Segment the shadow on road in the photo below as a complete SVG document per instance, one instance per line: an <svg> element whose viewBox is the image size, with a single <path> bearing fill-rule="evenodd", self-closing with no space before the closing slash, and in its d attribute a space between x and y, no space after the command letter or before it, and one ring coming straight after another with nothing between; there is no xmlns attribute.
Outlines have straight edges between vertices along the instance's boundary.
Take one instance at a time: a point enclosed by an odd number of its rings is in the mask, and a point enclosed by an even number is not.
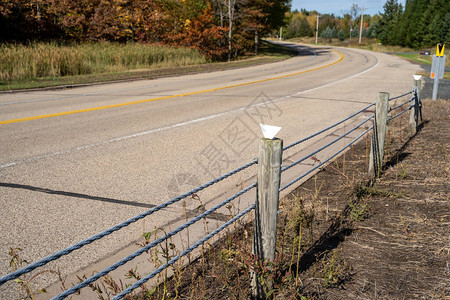
<svg viewBox="0 0 450 300"><path fill-rule="evenodd" d="M65 196L84 199L100 201L105 202L138 207L152 208L156 206L152 204L141 203L132 201L126 201L122 200L103 197L89 195L71 192L61 191L44 188L36 187L28 185L17 184L11 183L0 183L0 187L12 188L17 189L21 189L48 194Z"/></svg>

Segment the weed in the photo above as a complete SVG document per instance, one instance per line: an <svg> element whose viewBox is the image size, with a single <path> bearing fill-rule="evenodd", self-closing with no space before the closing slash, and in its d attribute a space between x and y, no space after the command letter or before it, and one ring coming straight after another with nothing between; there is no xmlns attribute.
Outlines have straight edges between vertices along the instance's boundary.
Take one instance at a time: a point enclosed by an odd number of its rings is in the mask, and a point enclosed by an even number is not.
<svg viewBox="0 0 450 300"><path fill-rule="evenodd" d="M377 188L376 185L368 186L362 185L358 185L355 189L355 193L354 191L355 196L359 199L361 199L365 197L372 197L376 196L387 197L394 195L391 192L383 190Z"/></svg>
<svg viewBox="0 0 450 300"><path fill-rule="evenodd" d="M367 217L368 213L367 208L368 204L367 202L361 203L363 202L350 202L349 205L350 209L351 207L350 215L352 220L355 221L362 221Z"/></svg>
<svg viewBox="0 0 450 300"><path fill-rule="evenodd" d="M328 287L336 286L343 282L348 277L350 269L347 265L342 259L338 257L339 250L336 250L332 252L324 252L323 258L321 262L322 268L321 276L323 280L323 286Z"/></svg>
<svg viewBox="0 0 450 300"><path fill-rule="evenodd" d="M35 295L45 293L47 293L46 289L43 288L39 289L32 289L31 283L35 278L45 273L49 273L57 275L59 280L61 284L61 289L64 290L66 289L65 284L60 271L50 270L44 270L31 275L32 274L27 274L15 279L14 282L19 285L22 290L24 291L28 298L33 299ZM23 250L17 247L15 248L10 247L9 254L11 258L10 263L10 267L15 271L19 270L28 262L20 257L19 252Z"/></svg>
<svg viewBox="0 0 450 300"><path fill-rule="evenodd" d="M400 174L401 179L405 179L407 175L407 165L408 164L404 163L403 162L402 167Z"/></svg>

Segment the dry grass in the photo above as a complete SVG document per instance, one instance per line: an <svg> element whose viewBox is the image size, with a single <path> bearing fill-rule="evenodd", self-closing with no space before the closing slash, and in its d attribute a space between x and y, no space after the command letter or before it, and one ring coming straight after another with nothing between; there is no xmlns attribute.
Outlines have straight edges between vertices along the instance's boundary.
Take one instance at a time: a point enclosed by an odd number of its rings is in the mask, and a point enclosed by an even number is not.
<svg viewBox="0 0 450 300"><path fill-rule="evenodd" d="M134 43L126 44L110 43L104 42L102 43L89 43L62 45L55 43L33 43L29 45L5 44L0 45L0 80L5 81L35 78L68 76L119 72L131 70L164 67L174 67L206 63L206 59L195 50L186 48L175 48L157 45L146 45Z"/></svg>
<svg viewBox="0 0 450 300"><path fill-rule="evenodd" d="M10 45L0 45L0 91L8 91L20 89L55 87L69 87L86 84L116 81L149 79L198 73L240 68L269 63L281 60L297 55L296 51L283 47L267 43L263 41L258 55L249 55L232 62L208 62L194 50L165 47L156 45L100 43L93 43L77 45L65 45L37 43L28 46Z"/></svg>

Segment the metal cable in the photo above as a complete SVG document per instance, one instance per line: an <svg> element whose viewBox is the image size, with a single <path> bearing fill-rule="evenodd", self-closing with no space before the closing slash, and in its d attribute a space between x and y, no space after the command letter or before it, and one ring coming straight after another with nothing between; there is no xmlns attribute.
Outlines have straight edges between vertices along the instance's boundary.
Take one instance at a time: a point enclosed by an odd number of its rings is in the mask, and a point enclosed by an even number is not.
<svg viewBox="0 0 450 300"><path fill-rule="evenodd" d="M256 187L257 183L256 182L251 185L235 194L212 208L206 211L187 222L176 229L168 233L164 236L143 247L135 252L94 275L79 283L71 288L56 296L51 300L58 300L63 299L70 295L87 286L98 279L121 266L154 247L171 237L175 235L208 215L222 207L243 194Z"/></svg>
<svg viewBox="0 0 450 300"><path fill-rule="evenodd" d="M391 101L405 96L409 94L411 94L415 91L413 90L410 91L402 95L387 99L389 100L387 101Z"/></svg>
<svg viewBox="0 0 450 300"><path fill-rule="evenodd" d="M341 124L359 114L371 107L375 105L375 102L360 110L346 118L322 130L309 136L291 144L283 148L283 151L287 150L314 137L335 127Z"/></svg>
<svg viewBox="0 0 450 300"><path fill-rule="evenodd" d="M401 107L415 100L415 97L414 96L407 101L401 104L391 108L390 109L389 111L391 111Z"/></svg>
<svg viewBox="0 0 450 300"><path fill-rule="evenodd" d="M161 272L168 267L172 265L182 257L188 254L224 229L249 212L255 208L255 204L252 204L245 210L240 213L206 236L202 239L198 241L190 247L185 250L179 255L178 255L154 271L138 281L114 297L113 300L117 300L121 299L128 294Z"/></svg>
<svg viewBox="0 0 450 300"><path fill-rule="evenodd" d="M406 112L412 109L413 107L414 109L414 105L411 105L410 107L403 111L392 117L388 118L387 122L389 122L394 119L402 115Z"/></svg>
<svg viewBox="0 0 450 300"><path fill-rule="evenodd" d="M114 232L158 211L183 199L216 183L249 167L257 163L257 159L255 159L247 164L240 167L204 184L188 192L174 198L164 203L158 205L148 211L127 220L102 232L82 241L46 257L25 267L7 275L0 277L0 286L6 282L17 278L24 274L28 273L39 267L46 265L46 264L81 248Z"/></svg>
<svg viewBox="0 0 450 300"><path fill-rule="evenodd" d="M342 139L351 133L356 130L369 121L375 116L373 115L367 119L359 124L354 128L338 138L332 141L326 145L322 147L302 158L289 165L288 165L281 169L281 173L300 163L320 152L335 143Z"/></svg>
<svg viewBox="0 0 450 300"><path fill-rule="evenodd" d="M281 187L279 191L282 191L291 185L305 177L309 174L315 170L319 168L332 159L344 151L344 150L352 145L363 136L368 132L373 129L373 126L372 126L350 142L349 144L330 157L326 160L308 171L297 178L290 182L286 185L282 187Z"/></svg>

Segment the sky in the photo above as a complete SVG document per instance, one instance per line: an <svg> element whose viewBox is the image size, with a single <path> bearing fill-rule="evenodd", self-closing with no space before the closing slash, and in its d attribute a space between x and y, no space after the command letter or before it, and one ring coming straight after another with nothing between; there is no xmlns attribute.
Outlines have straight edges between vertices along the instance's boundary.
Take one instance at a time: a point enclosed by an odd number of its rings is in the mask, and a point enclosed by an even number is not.
<svg viewBox="0 0 450 300"><path fill-rule="evenodd" d="M373 15L380 12L384 12L383 6L386 2L386 0L312 0L292 0L292 10L297 9L299 10L303 8L309 11L314 9L320 13L333 13L336 15L342 15L349 12L352 4L356 4L360 7L364 7L364 14L368 14ZM405 5L405 0L399 0L399 3Z"/></svg>

